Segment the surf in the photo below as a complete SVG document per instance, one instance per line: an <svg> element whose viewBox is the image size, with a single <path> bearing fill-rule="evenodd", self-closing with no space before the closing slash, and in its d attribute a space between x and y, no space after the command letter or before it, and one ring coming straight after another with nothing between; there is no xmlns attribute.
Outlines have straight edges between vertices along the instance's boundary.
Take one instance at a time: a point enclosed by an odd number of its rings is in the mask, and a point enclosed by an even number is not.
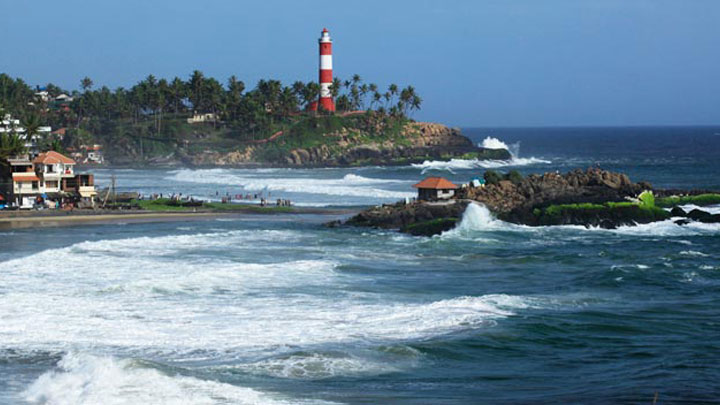
<svg viewBox="0 0 720 405"><path fill-rule="evenodd" d="M520 157L520 142L509 145L497 138L487 136L478 146L489 149L506 149L510 154L512 159L506 160L490 160L468 159L452 159L448 161L431 161L427 160L419 164L410 165L415 168L422 169L421 173L424 174L428 171L433 170L443 170L453 172L456 170L469 170L481 168L490 169L550 164L552 161L534 157L524 158Z"/></svg>

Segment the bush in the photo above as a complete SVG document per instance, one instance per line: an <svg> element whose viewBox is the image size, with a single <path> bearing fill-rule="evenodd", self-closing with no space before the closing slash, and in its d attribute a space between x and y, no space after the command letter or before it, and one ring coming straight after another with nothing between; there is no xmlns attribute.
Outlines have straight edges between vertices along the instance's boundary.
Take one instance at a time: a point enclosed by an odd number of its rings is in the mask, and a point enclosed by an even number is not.
<svg viewBox="0 0 720 405"><path fill-rule="evenodd" d="M648 191L646 190L641 193L638 197L641 202L641 205L646 208L651 208L655 207L655 199L654 195L652 191Z"/></svg>
<svg viewBox="0 0 720 405"><path fill-rule="evenodd" d="M497 172L496 172L492 170L486 170L484 174L484 179L487 185L496 184L503 179L502 178Z"/></svg>
<svg viewBox="0 0 720 405"><path fill-rule="evenodd" d="M524 179L523 175L516 170L512 170L505 175L505 180L509 180L511 182L516 185L520 184Z"/></svg>

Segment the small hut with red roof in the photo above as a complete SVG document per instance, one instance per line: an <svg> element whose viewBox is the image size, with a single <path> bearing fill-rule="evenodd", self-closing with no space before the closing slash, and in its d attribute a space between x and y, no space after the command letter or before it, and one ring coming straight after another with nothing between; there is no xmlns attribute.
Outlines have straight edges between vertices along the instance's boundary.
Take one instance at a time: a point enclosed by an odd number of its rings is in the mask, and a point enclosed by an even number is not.
<svg viewBox="0 0 720 405"><path fill-rule="evenodd" d="M455 194L455 190L459 188L459 187L443 177L429 177L416 184L413 187L418 189L418 200L426 200L428 201L452 198Z"/></svg>

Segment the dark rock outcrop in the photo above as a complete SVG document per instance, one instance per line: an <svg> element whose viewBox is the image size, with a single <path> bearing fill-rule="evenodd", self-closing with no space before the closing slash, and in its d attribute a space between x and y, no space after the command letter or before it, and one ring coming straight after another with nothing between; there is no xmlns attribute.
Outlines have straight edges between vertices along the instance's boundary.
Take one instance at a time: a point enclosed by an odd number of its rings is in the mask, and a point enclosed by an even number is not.
<svg viewBox="0 0 720 405"><path fill-rule="evenodd" d="M409 204L399 203L374 207L360 213L348 220L345 224L356 226L363 226L388 229L407 229L414 224L426 222L444 218L453 218L457 219L461 217L469 201L464 201L452 200L444 203L436 203L416 202Z"/></svg>
<svg viewBox="0 0 720 405"><path fill-rule="evenodd" d="M611 172L595 168L576 170L565 174L551 173L532 175L515 182L504 180L481 187L460 189L455 200L442 203L415 202L411 204L400 203L375 207L360 213L346 222L350 225L398 229L404 232L419 234L434 234L447 230L451 223L459 220L470 202L482 203L499 218L508 222L533 226L546 225L577 224L591 227L614 228L625 225L651 222L670 218L673 214L660 208L629 203L627 199L635 199L642 191L653 189L649 183L634 183L624 174ZM715 220L715 216L694 213L688 218L706 221ZM677 216L686 216L680 209Z"/></svg>
<svg viewBox="0 0 720 405"><path fill-rule="evenodd" d="M506 180L483 187L466 189L461 192L459 198L469 199L483 203L501 219L511 222L532 225L540 225L533 213L534 208L540 208L555 204L592 203L619 202L635 197L644 190L652 189L649 183L634 183L624 174L607 171L595 168L591 168L585 171L577 170L565 174L551 173L546 173L542 175L531 174L516 184Z"/></svg>
<svg viewBox="0 0 720 405"><path fill-rule="evenodd" d="M194 166L250 166L262 165L296 167L333 167L367 165L396 165L418 163L428 160L447 160L453 158L466 158L471 157L480 159L505 160L512 158L506 149L489 149L477 147L456 128L450 128L440 124L411 122L406 124L396 138L379 141L367 141L372 138L369 134L356 129L346 128L323 135L323 143L316 146L293 149L271 157L262 153L264 145L250 145L238 150L229 152L205 151L191 155L182 155L182 162ZM280 136L266 147L271 147L273 143L282 143L284 137Z"/></svg>
<svg viewBox="0 0 720 405"><path fill-rule="evenodd" d="M720 214L712 214L698 209L694 209L687 213L686 217L693 220L700 222L707 223L720 223Z"/></svg>

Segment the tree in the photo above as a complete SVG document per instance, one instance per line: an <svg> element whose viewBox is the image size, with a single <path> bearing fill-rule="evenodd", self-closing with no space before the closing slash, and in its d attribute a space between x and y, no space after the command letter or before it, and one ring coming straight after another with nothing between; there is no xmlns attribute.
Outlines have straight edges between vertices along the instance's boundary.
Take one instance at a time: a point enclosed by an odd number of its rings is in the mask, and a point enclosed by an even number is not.
<svg viewBox="0 0 720 405"><path fill-rule="evenodd" d="M230 121L236 121L239 111L240 104L242 100L242 94L245 88L244 82L240 81L233 75L228 80L228 89L226 93L226 99L225 103L226 113Z"/></svg>
<svg viewBox="0 0 720 405"><path fill-rule="evenodd" d="M20 136L14 133L0 133L0 164L5 164L8 158L15 156L24 154L26 152L25 143Z"/></svg>
<svg viewBox="0 0 720 405"><path fill-rule="evenodd" d="M197 112L200 110L203 102L204 88L204 83L205 79L203 73L196 69L192 74L190 79L188 83L189 95L189 99L193 106L193 109Z"/></svg>
<svg viewBox="0 0 720 405"><path fill-rule="evenodd" d="M334 78L331 86L330 87L331 94L333 98L337 98L341 89L342 85L342 81L338 78Z"/></svg>
<svg viewBox="0 0 720 405"><path fill-rule="evenodd" d="M187 97L185 84L179 77L175 77L170 84L169 91L169 96L168 101L173 108L173 112L176 113L180 112L183 105L183 100Z"/></svg>
<svg viewBox="0 0 720 405"><path fill-rule="evenodd" d="M496 172L492 170L486 170L483 176L485 181L487 185L496 184L503 179L502 178L497 172Z"/></svg>
<svg viewBox="0 0 720 405"><path fill-rule="evenodd" d="M25 136L26 142L33 142L33 138L38 134L39 127L41 126L40 119L38 115L34 113L29 113L22 119L21 123L24 128L26 132Z"/></svg>
<svg viewBox="0 0 720 405"><path fill-rule="evenodd" d="M93 85L93 81L88 77L86 75L81 81L81 88L82 88L84 92L86 92L91 89Z"/></svg>
<svg viewBox="0 0 720 405"><path fill-rule="evenodd" d="M516 170L512 170L505 175L505 179L510 181L511 182L516 185L521 184L524 178L522 174Z"/></svg>

